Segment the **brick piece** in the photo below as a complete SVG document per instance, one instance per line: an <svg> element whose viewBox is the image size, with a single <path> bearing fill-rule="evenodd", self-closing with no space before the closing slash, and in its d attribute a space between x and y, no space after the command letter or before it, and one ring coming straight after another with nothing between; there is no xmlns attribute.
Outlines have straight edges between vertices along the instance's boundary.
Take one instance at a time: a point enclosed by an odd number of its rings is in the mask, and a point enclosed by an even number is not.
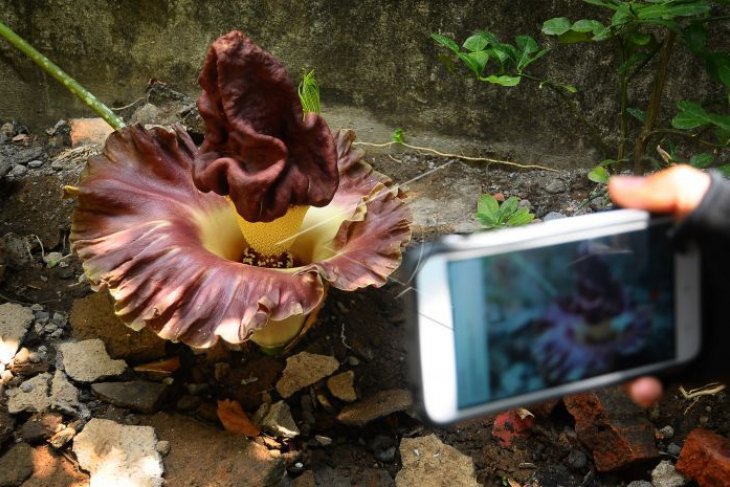
<svg viewBox="0 0 730 487"><path fill-rule="evenodd" d="M621 389L615 388L594 392L578 394L564 398L565 407L575 419L578 439L592 451L596 469L601 472L615 471L637 463L658 457L658 452L655 445L654 428L641 409L632 402Z"/></svg>
<svg viewBox="0 0 730 487"><path fill-rule="evenodd" d="M696 428L689 434L681 451L676 466L677 471L684 475L693 478L701 487L718 486L730 486L730 440L704 428Z"/></svg>

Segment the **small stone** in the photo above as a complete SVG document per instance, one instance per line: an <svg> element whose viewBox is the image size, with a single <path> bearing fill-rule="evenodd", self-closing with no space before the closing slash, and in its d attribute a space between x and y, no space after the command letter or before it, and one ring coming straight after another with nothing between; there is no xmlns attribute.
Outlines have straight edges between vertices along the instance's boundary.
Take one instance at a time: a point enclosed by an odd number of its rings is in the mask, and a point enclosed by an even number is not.
<svg viewBox="0 0 730 487"><path fill-rule="evenodd" d="M322 435L315 435L314 437L317 442L318 443L323 446L328 446L332 444L333 442L332 438Z"/></svg>
<svg viewBox="0 0 730 487"><path fill-rule="evenodd" d="M21 484L33 473L34 463L34 449L26 443L19 443L14 446L4 455L0 459L0 486L17 486Z"/></svg>
<svg viewBox="0 0 730 487"><path fill-rule="evenodd" d="M52 437L57 431L59 426L62 426L63 418L60 414L54 413L39 415L34 415L22 425L20 432L23 439L28 443L32 445L37 445Z"/></svg>
<svg viewBox="0 0 730 487"><path fill-rule="evenodd" d="M36 376L23 382L18 389L8 391L9 400L8 401L8 411L12 414L17 414L21 412L32 412L41 413L46 411L50 405L50 401L48 393L49 388L48 383L52 376L48 373L44 373ZM24 388L27 392L23 392Z"/></svg>
<svg viewBox="0 0 730 487"><path fill-rule="evenodd" d="M188 395L184 395L177 401L176 406L178 410L183 411L191 411L197 409L202 403L202 399L197 396Z"/></svg>
<svg viewBox="0 0 730 487"><path fill-rule="evenodd" d="M34 317L32 310L17 304L11 303L0 304L0 363L8 364L17 352L22 341L30 325L33 321Z"/></svg>
<svg viewBox="0 0 730 487"><path fill-rule="evenodd" d="M156 451L161 454L160 455L164 456L168 455L171 449L171 445L169 441L162 440L164 441L158 441L156 447Z"/></svg>
<svg viewBox="0 0 730 487"><path fill-rule="evenodd" d="M674 465L669 460L663 460L654 468L651 475L652 479L652 483L654 487L682 487L689 481L684 476L677 472Z"/></svg>
<svg viewBox="0 0 730 487"><path fill-rule="evenodd" d="M22 165L15 165L10 171L7 176L11 177L16 178L24 176L28 171L27 167L26 167Z"/></svg>
<svg viewBox="0 0 730 487"><path fill-rule="evenodd" d="M357 357L353 356L348 356L347 358L347 362L349 366L355 367L359 365L360 364L360 360Z"/></svg>
<svg viewBox="0 0 730 487"><path fill-rule="evenodd" d="M28 161L27 166L30 168L35 168L33 169L39 168L43 165L43 161L35 159L37 160Z"/></svg>
<svg viewBox="0 0 730 487"><path fill-rule="evenodd" d="M270 405L266 404L262 404L261 408L255 413L255 422L258 418L258 425L265 431L277 437L294 438L300 435L300 431L293 419L289 406L285 401L282 400Z"/></svg>
<svg viewBox="0 0 730 487"><path fill-rule="evenodd" d="M27 381L23 383L22 383L20 387L21 392L28 393L30 393L33 389L34 385L31 381Z"/></svg>
<svg viewBox="0 0 730 487"><path fill-rule="evenodd" d="M136 381L131 381L127 382L112 382L96 383L91 386L93 392L102 399L118 407L129 409L150 414L155 412L159 409L167 394L169 389L167 385L158 382Z"/></svg>
<svg viewBox="0 0 730 487"><path fill-rule="evenodd" d="M400 453L403 466L396 476L395 481L396 487L410 487L418 485L448 486L475 487L481 485L477 482L474 464L471 457L463 454L456 449L442 442L432 433L429 437L405 438L400 443ZM428 484L424 483L424 479L428 479Z"/></svg>
<svg viewBox="0 0 730 487"><path fill-rule="evenodd" d="M675 443L670 443L667 447L667 453L675 457L679 456L679 455L681 451L681 446Z"/></svg>
<svg viewBox="0 0 730 487"><path fill-rule="evenodd" d="M544 189L549 193L554 194L563 193L567 191L567 187L566 183L561 179L557 178L553 178L545 185Z"/></svg>
<svg viewBox="0 0 730 487"><path fill-rule="evenodd" d="M57 329L58 331L58 326L54 323L49 323L44 327L44 331L49 334L55 332Z"/></svg>
<svg viewBox="0 0 730 487"><path fill-rule="evenodd" d="M281 378L276 385L276 389L282 397L287 398L302 389L317 382L323 378L330 375L339 368L339 362L333 357L302 352L288 358L287 359L286 367Z"/></svg>
<svg viewBox="0 0 730 487"><path fill-rule="evenodd" d="M68 320L67 316L63 313L58 312L54 312L51 321L55 324L60 328L61 328L65 327L68 321ZM57 254L62 258L62 254L58 253Z"/></svg>
<svg viewBox="0 0 730 487"><path fill-rule="evenodd" d="M371 421L398 411L402 411L412 406L413 401L410 391L403 389L379 391L370 397L355 403L345 406L337 417L338 421L348 425L359 426L363 426Z"/></svg>
<svg viewBox="0 0 730 487"><path fill-rule="evenodd" d="M6 384L12 380L13 376L12 372L9 370L4 370L0 375L0 383Z"/></svg>
<svg viewBox="0 0 730 487"><path fill-rule="evenodd" d="M330 391L335 397L344 401L351 402L357 400L357 394L354 388L354 380L355 376L353 371L350 370L328 378L327 382L327 386Z"/></svg>
<svg viewBox="0 0 730 487"><path fill-rule="evenodd" d="M582 451L578 449L572 449L567 457L566 462L571 469L577 470L581 470L587 466L588 460L586 454Z"/></svg>
<svg viewBox="0 0 730 487"><path fill-rule="evenodd" d="M50 319L50 315L48 312L44 311L37 311L34 313L35 317L35 323L39 324L44 325L48 323Z"/></svg>
<svg viewBox="0 0 730 487"><path fill-rule="evenodd" d="M390 463L394 461L396 452L396 447L392 446L383 450L380 450L375 453L375 458L380 461L384 463Z"/></svg>
<svg viewBox="0 0 730 487"><path fill-rule="evenodd" d="M659 431L663 439L669 439L673 438L674 434L674 430L672 426L668 425L662 427Z"/></svg>
<svg viewBox="0 0 730 487"><path fill-rule="evenodd" d="M62 357L62 363L67 374L75 380L82 382L93 382L101 378L121 375L127 368L126 362L122 360L112 360L106 352L103 342L99 339L90 339L77 342L66 342L59 345L58 351Z"/></svg>
<svg viewBox="0 0 730 487"><path fill-rule="evenodd" d="M125 479L127 485L133 485L137 487L162 487L163 462L160 453L156 450L157 440L154 429L149 426L127 426L108 420L93 418L73 440L73 450L81 467L91 474L91 485L119 485L119 479Z"/></svg>
<svg viewBox="0 0 730 487"><path fill-rule="evenodd" d="M42 358L38 352L31 352L28 357L29 362L36 364L40 362L41 362Z"/></svg>
<svg viewBox="0 0 730 487"><path fill-rule="evenodd" d="M629 483L626 487L654 487L652 483L648 481L643 480L639 480L637 481L633 481Z"/></svg>

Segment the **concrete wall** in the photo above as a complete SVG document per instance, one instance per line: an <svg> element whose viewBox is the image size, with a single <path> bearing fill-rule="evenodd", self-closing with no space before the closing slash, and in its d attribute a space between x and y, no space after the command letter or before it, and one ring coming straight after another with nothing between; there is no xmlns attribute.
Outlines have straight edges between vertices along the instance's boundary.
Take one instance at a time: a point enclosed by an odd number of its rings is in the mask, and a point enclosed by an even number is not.
<svg viewBox="0 0 730 487"><path fill-rule="evenodd" d="M429 38L430 32L442 32L463 38L476 29L487 27L506 39L525 32L546 43L539 31L544 19L562 15L578 18L603 14L578 0L458 0L453 2L416 0L277 0L165 1L99 0L0 0L0 18L111 106L122 106L142 96L147 82L153 77L197 98L196 76L208 44L217 36L236 27L280 58L296 78L304 68L316 67L325 105L364 109L378 122L413 134L432 133L463 138L477 148L533 162L544 162L565 166L588 166L599 157L581 128L552 94L528 83L514 89L503 89L448 72L437 57L442 53ZM17 118L35 127L47 127L60 118L86 113L82 105L4 42L0 41L0 119ZM611 68L614 56L610 44L568 46L537 65L535 71L581 87L578 99L590 119L600 125L605 135L615 134L616 120L615 78ZM699 66L681 51L673 59L672 74L681 73L667 88L670 100L689 96L701 100L712 86ZM646 96L646 83L631 96L640 100Z"/></svg>

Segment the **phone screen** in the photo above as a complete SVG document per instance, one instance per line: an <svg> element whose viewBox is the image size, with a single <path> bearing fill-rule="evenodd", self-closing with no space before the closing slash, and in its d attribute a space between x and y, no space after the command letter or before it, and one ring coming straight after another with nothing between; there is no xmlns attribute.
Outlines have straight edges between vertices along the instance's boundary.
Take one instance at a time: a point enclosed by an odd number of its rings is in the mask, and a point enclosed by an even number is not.
<svg viewBox="0 0 730 487"><path fill-rule="evenodd" d="M668 236L670 223L654 224L644 230L489 256L450 261L447 268L452 306L457 374L457 404L460 409L601 375L674 359L676 343L675 321L674 255Z"/></svg>

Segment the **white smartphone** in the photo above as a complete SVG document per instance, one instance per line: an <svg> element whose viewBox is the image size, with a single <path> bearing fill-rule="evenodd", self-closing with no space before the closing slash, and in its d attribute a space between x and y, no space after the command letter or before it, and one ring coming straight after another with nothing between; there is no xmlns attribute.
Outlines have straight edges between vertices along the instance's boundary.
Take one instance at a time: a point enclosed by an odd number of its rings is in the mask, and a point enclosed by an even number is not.
<svg viewBox="0 0 730 487"><path fill-rule="evenodd" d="M411 314L416 334L415 379L425 415L435 423L447 423L624 381L630 378L686 363L698 354L700 347L700 295L699 256L696 249L675 250L670 235L673 225L668 217L653 217L639 210L616 210L470 235L451 235L412 251L406 260L415 274L414 292L410 293Z"/></svg>

